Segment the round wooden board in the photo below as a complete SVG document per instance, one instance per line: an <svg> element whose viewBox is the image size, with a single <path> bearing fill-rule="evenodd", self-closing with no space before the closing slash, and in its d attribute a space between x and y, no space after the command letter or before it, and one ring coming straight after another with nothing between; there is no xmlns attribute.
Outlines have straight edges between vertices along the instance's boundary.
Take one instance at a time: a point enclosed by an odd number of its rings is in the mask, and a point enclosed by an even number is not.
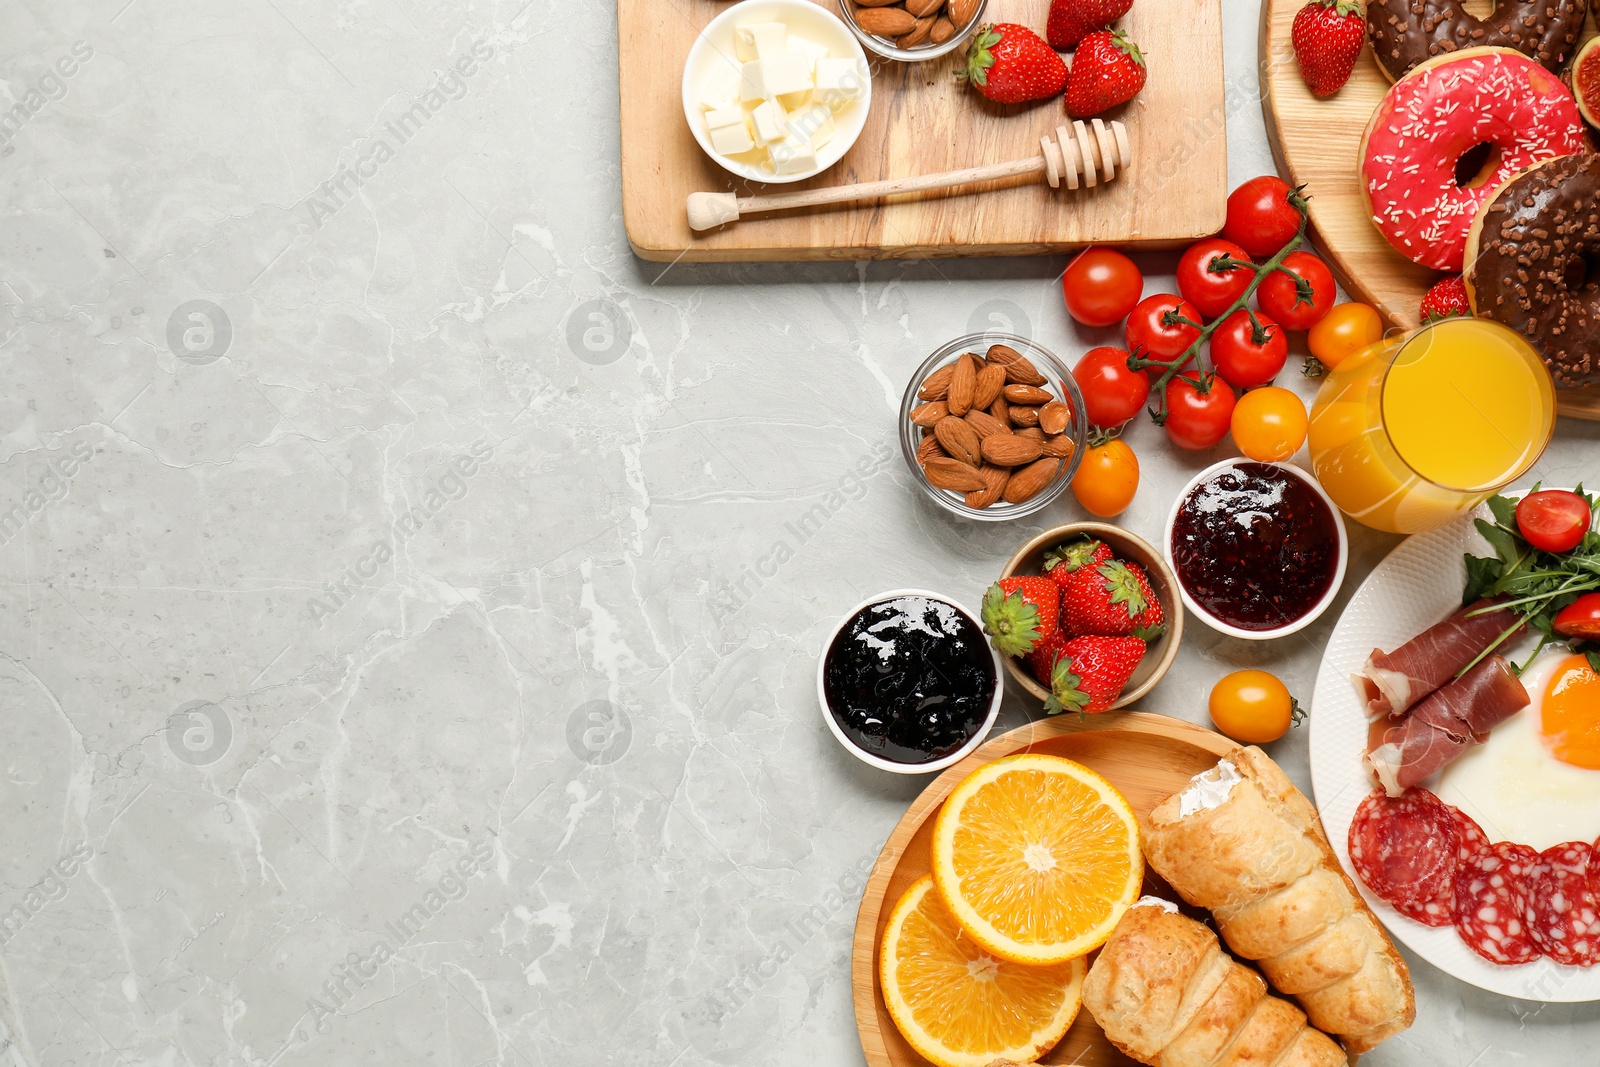
<svg viewBox="0 0 1600 1067"><path fill-rule="evenodd" d="M1348 293L1375 306L1392 322L1408 328L1417 325L1422 296L1442 275L1413 263L1394 251L1370 221L1358 177L1360 144L1370 118L1391 85L1367 49L1346 86L1332 98L1318 99L1305 87L1291 44L1291 24L1306 0L1261 0L1260 61L1263 106L1268 135L1279 169L1293 185L1307 185L1314 236ZM1600 385L1557 394L1560 414L1586 420L1600 420Z"/></svg>
<svg viewBox="0 0 1600 1067"><path fill-rule="evenodd" d="M1069 757L1099 772L1122 791L1140 817L1238 745L1224 736L1184 721L1157 714L1134 712L1093 716L1082 722L1068 715L1043 719L993 738L961 762L947 769L920 794L889 836L867 882L855 927L852 957L853 996L860 1039L869 1067L916 1067L927 1064L901 1037L884 1005L878 983L876 960L878 946L893 904L915 880L928 872L933 819L946 797L962 779L984 763L1025 750ZM1087 1012L1082 1012L1067 1035L1040 1062L1084 1067L1123 1067L1134 1063L1111 1047ZM1169 887L1147 872L1145 890L1172 897Z"/></svg>

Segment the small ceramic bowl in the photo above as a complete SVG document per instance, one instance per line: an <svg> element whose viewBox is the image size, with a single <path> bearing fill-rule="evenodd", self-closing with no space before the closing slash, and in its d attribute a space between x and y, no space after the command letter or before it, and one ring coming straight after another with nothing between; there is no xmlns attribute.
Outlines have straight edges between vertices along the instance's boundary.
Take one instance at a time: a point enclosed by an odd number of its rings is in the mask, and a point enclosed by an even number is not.
<svg viewBox="0 0 1600 1067"><path fill-rule="evenodd" d="M1332 582L1328 590L1308 612L1285 626L1263 630L1249 630L1234 626L1212 615L1194 601L1184 585L1173 555L1173 531L1180 511L1192 492L1220 472L1242 464L1256 462L1240 457L1234 457L1209 466L1197 474L1178 495L1165 524L1163 535L1163 552L1185 606L1208 627L1227 636L1248 640L1269 640L1293 634L1309 625L1322 615L1337 597L1347 570L1349 546L1347 531L1340 511L1313 475L1290 463L1265 463L1299 479L1309 486L1329 509L1337 535L1337 562Z"/></svg>
<svg viewBox="0 0 1600 1067"><path fill-rule="evenodd" d="M858 6L854 0L838 0L842 17L865 48L882 57L901 62L921 62L941 57L961 47L973 34L983 20L988 0L979 0L972 14L964 25L956 27L953 35L941 44L935 44L930 41L908 48L899 48L894 39L876 36L865 31L855 18ZM948 6L941 14L948 15Z"/></svg>
<svg viewBox="0 0 1600 1067"><path fill-rule="evenodd" d="M981 745L993 727L1004 695L1000 669L1000 656L986 640L984 646L992 657L995 681L994 692L983 724L970 740L951 753L931 762L913 764L891 761L868 752L856 745L842 730L830 709L826 691L825 674L828 653L842 630L862 611L870 606L900 597L922 597L948 605L960 613L982 634L981 620L976 614L946 595L922 589L894 589L877 594L852 607L829 632L819 657L816 680L818 701L822 717L829 730L845 750L869 766L897 774L924 774L940 771L958 762Z"/></svg>
<svg viewBox="0 0 1600 1067"><path fill-rule="evenodd" d="M899 432L903 455L916 484L933 500L954 515L981 521L1001 521L1025 517L1040 512L1062 494L1068 487L1081 462L1088 437L1088 425L1081 393L1067 366L1048 350L1026 338L1004 332L989 332L960 336L933 352L914 373L904 393L899 414ZM963 494L931 486L915 456L924 432L911 419L911 411L922 403L917 395L922 383L932 372L970 351L982 356L991 345L1004 344L1029 359L1048 382L1044 387L1069 406L1073 419L1065 432L1074 445L1072 455L1063 463L1053 482L1029 499L1017 505L1001 501L982 509L968 507Z"/></svg>
<svg viewBox="0 0 1600 1067"><path fill-rule="evenodd" d="M836 164L853 146L865 125L871 102L871 74L867 58L853 31L839 17L810 0L745 0L727 7L704 28L694 42L685 61L682 85L682 105L688 126L700 147L720 166L743 179L772 184L792 183L812 178ZM830 57L855 59L860 78L860 91L832 111L836 133L818 152L816 168L782 175L762 163L724 156L714 150L706 126L702 98L727 67L739 68L734 32L742 24L782 21L794 33L829 49Z"/></svg>
<svg viewBox="0 0 1600 1067"><path fill-rule="evenodd" d="M1184 620L1175 577L1160 553L1146 540L1120 527L1106 523L1087 521L1066 524L1046 531L1028 541L1009 561L1001 574L1002 578L1020 574L1042 574L1044 557L1049 550L1083 537L1093 538L1108 544L1116 558L1139 564L1145 571L1165 615L1165 631L1154 641L1149 643L1146 653L1113 708L1118 709L1134 705L1150 692L1172 666L1182 640ZM1042 702L1049 698L1051 692L1032 677L1023 660L1001 655L1005 668L1015 682Z"/></svg>

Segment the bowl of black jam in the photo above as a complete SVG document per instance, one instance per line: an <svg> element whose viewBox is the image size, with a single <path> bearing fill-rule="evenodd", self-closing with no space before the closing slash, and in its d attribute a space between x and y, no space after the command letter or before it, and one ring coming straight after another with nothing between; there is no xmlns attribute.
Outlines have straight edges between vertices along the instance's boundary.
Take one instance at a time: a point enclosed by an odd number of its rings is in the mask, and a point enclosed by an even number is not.
<svg viewBox="0 0 1600 1067"><path fill-rule="evenodd" d="M959 761L981 743L995 721L1003 694L998 654L990 647L974 614L946 597L925 590L904 589L878 594L850 610L830 636L818 667L818 691L823 717L830 731L848 751L871 766L897 773L926 773L941 770Z"/></svg>

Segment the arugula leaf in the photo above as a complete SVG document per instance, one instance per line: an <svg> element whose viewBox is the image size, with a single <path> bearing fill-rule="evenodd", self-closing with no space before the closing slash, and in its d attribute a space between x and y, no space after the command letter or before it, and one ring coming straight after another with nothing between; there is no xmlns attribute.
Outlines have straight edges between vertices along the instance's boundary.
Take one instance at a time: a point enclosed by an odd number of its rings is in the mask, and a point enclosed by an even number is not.
<svg viewBox="0 0 1600 1067"><path fill-rule="evenodd" d="M1495 551L1500 561L1506 564L1512 564L1520 555L1516 543L1516 537L1505 528L1489 523L1481 518L1474 522L1478 531Z"/></svg>
<svg viewBox="0 0 1600 1067"><path fill-rule="evenodd" d="M1463 596L1463 606L1469 605L1484 597L1499 578L1502 567L1497 559L1482 558L1468 554L1464 557L1467 571L1467 581Z"/></svg>
<svg viewBox="0 0 1600 1067"><path fill-rule="evenodd" d="M1592 670L1600 674L1600 651L1590 650L1585 654L1588 662Z"/></svg>
<svg viewBox="0 0 1600 1067"><path fill-rule="evenodd" d="M1487 502L1497 524L1510 529L1515 529L1515 514L1516 502L1502 495L1496 495ZM1535 491L1539 488L1535 485Z"/></svg>

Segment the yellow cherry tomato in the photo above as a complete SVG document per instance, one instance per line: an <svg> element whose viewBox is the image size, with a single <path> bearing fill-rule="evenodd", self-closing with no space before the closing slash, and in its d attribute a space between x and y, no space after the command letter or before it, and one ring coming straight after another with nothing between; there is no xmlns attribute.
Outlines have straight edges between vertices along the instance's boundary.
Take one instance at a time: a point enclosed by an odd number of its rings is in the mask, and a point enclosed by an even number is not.
<svg viewBox="0 0 1600 1067"><path fill-rule="evenodd" d="M1214 686L1209 699L1209 711L1213 722L1222 733L1242 743L1260 744L1279 739L1301 715L1299 707L1283 683L1271 673L1257 670L1241 670L1225 676Z"/></svg>
<svg viewBox="0 0 1600 1067"><path fill-rule="evenodd" d="M1231 417L1231 431L1235 444L1247 458L1262 462L1284 461L1293 455L1305 441L1308 430L1308 419L1305 405L1297 395L1285 388L1269 386L1248 391L1237 401Z"/></svg>
<svg viewBox="0 0 1600 1067"><path fill-rule="evenodd" d="M1343 303L1335 306L1310 329L1308 341L1312 354L1329 370L1337 369L1346 359L1383 339L1384 323L1376 309L1365 303Z"/></svg>
<svg viewBox="0 0 1600 1067"><path fill-rule="evenodd" d="M1085 510L1098 517L1109 518L1118 515L1131 504L1139 485L1139 463L1133 450L1119 438L1112 438L1088 448L1070 486L1074 495Z"/></svg>

